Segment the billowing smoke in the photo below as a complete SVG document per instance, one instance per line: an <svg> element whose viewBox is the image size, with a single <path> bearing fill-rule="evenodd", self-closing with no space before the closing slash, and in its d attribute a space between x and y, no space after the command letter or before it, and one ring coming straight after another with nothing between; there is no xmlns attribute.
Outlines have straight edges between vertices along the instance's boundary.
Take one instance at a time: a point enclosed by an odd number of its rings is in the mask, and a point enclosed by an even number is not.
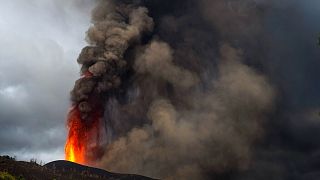
<svg viewBox="0 0 320 180"><path fill-rule="evenodd" d="M81 71L82 76L76 83L71 95L73 104L69 120L69 140L75 133L77 141L72 142L85 156L75 161L97 166L110 171L126 173L135 173L163 179L253 179L263 168L274 172L263 158L268 157L262 149L266 146L260 143L269 135L271 121L279 116L274 108L279 106L276 82L276 77L272 76L267 62L272 62L268 37L264 26L268 23L269 14L273 9L275 2L262 0L189 0L183 1L173 0L169 1L165 0L99 0L92 14L92 26L86 34L90 46L84 48L77 61L82 65Z"/></svg>
<svg viewBox="0 0 320 180"><path fill-rule="evenodd" d="M71 94L73 103L78 104L79 109L85 120L94 107L89 101L89 99L96 94L99 96L103 96L113 90L118 89L121 84L121 76L126 69L127 62L124 59L124 55L126 51L131 45L139 40L142 33L151 31L153 27L153 21L147 14L147 9L140 7L136 8L129 5L121 5L114 7L114 4L108 2L104 2L95 9L93 20L94 25L88 30L88 40L92 46L85 47L79 56L78 63L82 65L82 72L85 77L78 80Z"/></svg>
<svg viewBox="0 0 320 180"><path fill-rule="evenodd" d="M263 135L263 123L266 115L272 108L274 92L266 77L244 63L242 50L238 47L232 47L232 40L247 33L250 29L248 20L257 13L249 1L244 3L219 1L203 1L198 6L216 7L216 14L205 15L211 10L203 11L205 17L213 17L206 20L216 22L216 39L200 41L206 37L201 28L201 22L193 27L184 27L190 17L197 14L187 14L177 18L173 16L158 17L155 31L153 31L153 19L149 17L147 8L140 6L149 2L135 2L105 1L99 2L93 13L93 25L88 31L88 40L91 45L83 49L78 59L81 65L83 77L77 81L72 94L72 100L75 107L79 112L81 121L74 124L85 124L82 128L78 128L77 134L84 134L77 141L83 150L84 157L77 160L83 163L92 163L111 171L142 174L158 178L179 179L206 179L215 174L233 170L244 170L248 168L251 157L251 149L258 138ZM162 28L182 34L184 44L176 44L180 39L174 42L161 37ZM208 48L216 47L213 58L204 57L201 51L208 51ZM232 27L232 21L239 19L237 24L238 32ZM104 121L100 122L103 114ZM244 41L239 43L249 43Z"/></svg>
<svg viewBox="0 0 320 180"><path fill-rule="evenodd" d="M116 4L106 1L102 1L94 11L93 21L93 25L88 31L88 39L90 46L84 47L78 58L78 63L82 65L81 71L82 77L76 81L74 88L71 93L71 98L73 107L69 114L68 122L69 132L66 147L66 159L82 163L87 163L94 162L103 152L104 134L102 119L106 100L119 90L122 82L121 77L127 70L127 61L123 59L126 52L134 43L139 43L140 38L143 33L150 32L153 28L153 21L147 14L147 9L142 7L134 7L130 5L122 4Z"/></svg>
<svg viewBox="0 0 320 180"><path fill-rule="evenodd" d="M221 46L221 63L219 67L219 72L215 81L206 82L206 90L197 87L200 83L196 75L172 63L172 51L168 45L162 42L152 41L136 59L137 76L146 76L154 80L146 82L139 82L138 87L142 94L135 94L131 104L143 97L148 98L150 102L145 106L147 110L146 117L147 121L142 128L133 126L126 136L117 139L109 145L100 165L113 171L137 173L159 178L184 179L202 179L207 178L205 174L211 172L221 172L232 169L246 169L250 161L252 145L263 132L261 124L265 119L265 113L269 111L272 105L274 93L266 78L242 63L239 52L228 45ZM143 91L148 86L155 86L152 90L147 92ZM163 84L171 86L169 91L167 87L163 88ZM146 97L146 92L151 94Z"/></svg>

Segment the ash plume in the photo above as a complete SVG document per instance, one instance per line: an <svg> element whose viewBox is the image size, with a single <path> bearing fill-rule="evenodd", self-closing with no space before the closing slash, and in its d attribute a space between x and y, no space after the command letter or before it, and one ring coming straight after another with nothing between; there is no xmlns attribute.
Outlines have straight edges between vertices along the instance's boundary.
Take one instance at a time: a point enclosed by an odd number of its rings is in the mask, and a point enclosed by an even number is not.
<svg viewBox="0 0 320 180"><path fill-rule="evenodd" d="M79 108L84 118L85 118L92 108L92 106L88 101L92 94L96 94L101 95L118 88L121 83L121 74L125 71L127 63L124 59L124 54L131 44L139 41L141 34L152 30L153 26L153 21L147 14L147 9L140 7L136 8L122 4L117 6L109 2L103 2L94 10L93 25L88 31L88 40L91 45L84 48L80 54L77 62L82 65L81 71L85 78L82 78L77 81L74 88L71 93L72 100L74 104L79 104ZM125 21L129 21L126 24Z"/></svg>
<svg viewBox="0 0 320 180"><path fill-rule="evenodd" d="M104 108L106 100L120 89L122 81L122 75L126 73L128 63L124 58L126 51L134 44L139 43L142 34L149 32L153 29L153 21L147 14L147 9L142 7L135 7L130 5L119 3L114 4L107 1L102 1L94 11L92 20L93 26L89 29L87 38L90 45L84 48L81 52L77 61L82 65L81 69L82 77L75 82L75 86L71 92L71 98L73 107L69 114L68 121L69 134L67 139L66 148L66 159L82 163L93 163L102 153L103 148L105 131L100 127L104 124L101 120L103 116Z"/></svg>
<svg viewBox="0 0 320 180"><path fill-rule="evenodd" d="M136 1L126 0L100 0L92 13L93 26L87 31L87 38L90 46L84 48L78 59L83 77L77 81L72 94L73 105L79 109L84 127L79 129L80 133L98 119L99 128L91 128L97 135L91 136L96 147L92 148L92 143L84 142L87 146L90 163L110 171L140 174L163 179L269 179L273 179L291 177L286 164L270 158L274 155L280 159L292 155L284 156L285 152L294 153L277 144L278 136L283 129L291 126L289 122L276 123L287 113L281 107L288 108L290 102L283 97L292 98L281 89L291 90L289 85L283 82L282 76L286 70L274 74L273 65L283 57L276 57L280 53L272 47L287 46L284 42L273 44L269 34L273 24L266 27L274 18L269 15L287 1L245 0L187 0L182 2L177 0L140 0ZM91 131L84 134L93 135Z"/></svg>
<svg viewBox="0 0 320 180"><path fill-rule="evenodd" d="M258 138L262 135L265 116L271 110L275 93L267 78L255 69L245 65L240 48L231 45L233 37L240 37L242 33L237 34L227 31L227 27L238 14L224 6L231 6L221 1L216 1L209 7L214 7L218 4L218 10L222 7L235 14L225 12L225 24L218 24L216 28L217 37L221 36L220 40L207 40L206 32L202 31L202 22L194 27L187 27L188 19L200 12L192 12L181 17L165 16L155 17L155 29L150 37L145 37L143 44L135 44L126 55L127 73L124 80L126 84L120 96L112 95L106 98L104 117L108 142L106 144L104 153L97 165L110 171L144 174L152 177L170 179L210 179L210 173L221 173L231 170L244 170L248 168L251 157L251 149ZM119 22L126 23L126 19L120 18L110 7L126 12L130 6L148 5L152 2L131 3L124 5L114 1L101 1L93 12L93 22L97 22L88 32L88 38L98 43L109 38L109 33L100 33L99 28L114 29L110 32L118 32L118 27L109 16L116 17ZM107 53L107 57L119 56L123 58L128 46L124 41L111 37L112 41L116 46L105 46L106 50L111 49L112 53ZM82 72L88 71L94 75L109 72L97 62L89 67L83 66ZM162 27L164 32L175 30L181 33L185 41L180 44L180 40L173 42L168 36L162 35ZM245 16L256 15L250 6L238 7L238 4L232 4ZM137 16L137 22L153 22L149 17ZM201 57L205 54L196 51L201 50L205 51L209 50L213 52L213 57ZM237 24L247 33L246 20L242 20ZM148 26L143 26L148 30L152 30L152 23ZM205 43L212 44L212 47L205 47ZM84 59L88 59L89 55L84 54ZM196 3L191 0L185 3ZM204 1L200 3L210 3Z"/></svg>
<svg viewBox="0 0 320 180"><path fill-rule="evenodd" d="M261 137L263 117L271 109L274 91L264 76L256 72L242 63L237 51L226 44L221 49L222 56L219 75L215 82L209 83L208 90L204 91L189 88L197 86L197 82L192 79L187 83L179 81L174 81L165 77L177 71L170 68L164 68L161 73L166 75L161 75L152 67L163 67L159 65L150 67L152 71L148 71L148 76L154 77L153 86L157 86L157 94L150 99L151 103L145 108L149 110L146 115L150 122L146 122L145 126L140 128L134 127L125 137L121 137L108 146L106 153L100 163L104 168L120 172L126 172L139 173L159 178L172 179L206 179L206 172L222 172L228 169L246 169L250 161L251 147L257 138ZM166 54L170 46L164 46L163 42L152 42L140 58L148 57L150 52L162 50L162 54ZM160 87L164 80L172 85L173 97L167 96ZM153 62L157 59L157 53L150 53L156 56L144 60ZM163 48L153 49L154 44L163 45ZM167 66L168 61L162 60L163 66ZM139 88L143 88L143 82Z"/></svg>

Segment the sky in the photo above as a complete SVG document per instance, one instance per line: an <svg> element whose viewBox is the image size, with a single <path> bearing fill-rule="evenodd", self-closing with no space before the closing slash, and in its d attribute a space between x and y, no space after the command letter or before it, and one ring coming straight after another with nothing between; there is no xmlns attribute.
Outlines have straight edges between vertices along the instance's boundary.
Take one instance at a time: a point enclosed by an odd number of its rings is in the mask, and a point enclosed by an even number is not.
<svg viewBox="0 0 320 180"><path fill-rule="evenodd" d="M70 0L66 1L60 0L32 0L28 1L22 0L2 0L0 8L0 117L0 155L8 155L15 156L20 160L29 160L32 158L36 158L45 162L64 158L64 145L66 134L65 122L66 116L69 106L69 93L75 81L79 76L79 67L75 61L80 51L85 44L85 33L90 25L90 13L93 3L89 1Z"/></svg>

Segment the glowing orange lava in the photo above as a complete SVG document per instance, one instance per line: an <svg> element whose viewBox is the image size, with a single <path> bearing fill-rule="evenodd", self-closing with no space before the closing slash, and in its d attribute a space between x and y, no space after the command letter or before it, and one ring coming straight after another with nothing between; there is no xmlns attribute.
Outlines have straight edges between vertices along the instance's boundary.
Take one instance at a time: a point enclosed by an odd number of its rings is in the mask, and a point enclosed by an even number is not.
<svg viewBox="0 0 320 180"><path fill-rule="evenodd" d="M85 164L86 160L85 156L86 146L85 148L86 142L86 136L84 132L83 134L85 126L81 120L80 113L77 109L78 108L74 108L69 112L68 123L69 133L67 139L65 147L65 159L69 161L78 163L83 164Z"/></svg>
<svg viewBox="0 0 320 180"><path fill-rule="evenodd" d="M85 71L82 75L82 77L92 77L94 75L89 71Z"/></svg>

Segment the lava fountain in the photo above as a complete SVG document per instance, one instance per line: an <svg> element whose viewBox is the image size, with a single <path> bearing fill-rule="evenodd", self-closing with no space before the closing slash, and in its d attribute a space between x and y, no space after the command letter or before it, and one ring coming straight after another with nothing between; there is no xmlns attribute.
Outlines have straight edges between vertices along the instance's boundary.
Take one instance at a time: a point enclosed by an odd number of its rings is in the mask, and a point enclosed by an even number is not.
<svg viewBox="0 0 320 180"><path fill-rule="evenodd" d="M65 148L65 159L70 161L72 162L76 162L81 164L85 163L85 144L86 139L85 134L83 131L85 129L84 125L81 120L80 114L78 108L74 107L73 107L71 111L69 112L68 123L69 132Z"/></svg>
<svg viewBox="0 0 320 180"><path fill-rule="evenodd" d="M83 164L90 164L96 160L96 158L101 157L97 154L101 148L101 126L102 111L100 109L92 114L91 118L87 119L83 119L80 112L78 107L74 106L69 112L67 126L69 131L65 147L65 159L69 161L78 163Z"/></svg>

